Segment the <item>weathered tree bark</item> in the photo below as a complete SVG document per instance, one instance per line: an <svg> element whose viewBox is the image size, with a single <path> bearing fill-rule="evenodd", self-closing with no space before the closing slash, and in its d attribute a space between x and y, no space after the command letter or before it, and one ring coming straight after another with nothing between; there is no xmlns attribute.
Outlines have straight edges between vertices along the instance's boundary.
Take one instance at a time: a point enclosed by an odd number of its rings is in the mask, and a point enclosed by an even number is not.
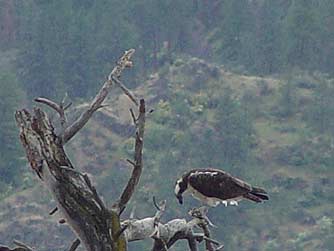
<svg viewBox="0 0 334 251"><path fill-rule="evenodd" d="M47 116L40 108L34 108L33 113L26 110L17 111L15 115L18 126L20 129L20 138L30 164L39 177L49 190L57 203L57 207L62 212L67 223L77 235L88 251L103 250L126 250L126 242L123 235L119 234L120 228L119 214L120 210L117 203L111 210L107 209L97 193L88 176L75 170L64 150L63 146L67 142L86 124L94 112L100 108L109 91L114 80L119 78L123 70L127 67L132 66L131 57L135 50L129 50L123 55L109 75L107 80L88 108L79 117L76 121L62 131L62 134L56 135L54 129ZM142 166L141 156L142 156L143 137L145 118L145 103L142 99L140 103L138 124L136 124L139 129L137 134L136 145L135 171L141 170ZM58 112L60 116L62 126L65 126L66 120L63 105L59 105L45 98L37 98L36 101L46 104ZM121 196L121 205L123 209L129 200L140 177L140 171L134 179ZM126 200L122 199L124 196Z"/></svg>
<svg viewBox="0 0 334 251"><path fill-rule="evenodd" d="M162 201L159 206L156 206L158 210L155 216L142 219L134 219L123 221L121 226L126 226L125 235L128 242L135 241L151 238L155 241L151 250L152 251L162 251L167 250L175 244L179 240L187 240L190 251L198 251L197 243L202 242L204 239L206 242L206 250L220 250L225 246L207 236L210 232L208 227L209 221L206 215L208 210L202 210L205 208L193 209L188 212L194 218L188 222L184 219L173 219L165 223L161 223L160 220L166 208L166 201ZM205 225L207 232L205 233L195 233L193 230L195 226L202 228ZM216 248L212 245L218 246Z"/></svg>
<svg viewBox="0 0 334 251"><path fill-rule="evenodd" d="M21 131L20 134L22 144L26 150L27 156L31 166L37 173L49 190L57 203L57 205L69 225L74 231L88 250L112 250L112 239L110 235L111 225L109 212L105 207L103 203L98 197L94 188L86 175L82 174L75 170L65 153L59 137L54 134L54 130L45 113L36 107L31 115L27 110L18 111L16 114L16 119Z"/></svg>
<svg viewBox="0 0 334 251"><path fill-rule="evenodd" d="M128 242L152 238L154 242L152 251L168 250L175 242L181 239L187 239L190 251L198 251L197 243L205 240L207 244L207 250L219 250L222 246L214 249L212 245L220 245L217 241L211 239L206 215L207 211L200 210L196 213L190 214L194 219L188 222L184 219L174 219L164 224L159 221L166 207L166 201L161 202L159 206L155 205L158 210L155 216L137 220L132 219L121 221L120 217L135 190L140 178L143 167L142 155L146 113L144 98L139 102L123 84L119 79L124 68L132 66L131 58L135 50L131 49L121 57L96 96L91 103L72 124L67 126L65 111L70 106L65 104L65 100L59 104L45 98L36 98L35 101L46 105L55 110L59 115L62 128L60 133L56 134L53 126L45 112L38 108L34 108L32 112L23 109L16 112L15 118L20 131L20 139L31 167L51 193L57 203L57 208L51 211L50 216L58 210L63 214L64 220L71 228L78 237L72 244L69 250L73 251L82 243L87 251L126 251ZM89 120L95 111L102 107L105 100L113 83L120 87L123 91L134 103L139 108L137 116L130 110L136 130L135 141L134 160L127 160L134 167L130 178L118 200L117 200L109 210L102 201L87 174L82 173L75 169L64 150L64 146ZM0 251L22 251L26 250L31 251L32 249L26 245L16 242L17 248L11 249L6 246L0 246ZM201 226L206 233L194 233L193 226Z"/></svg>

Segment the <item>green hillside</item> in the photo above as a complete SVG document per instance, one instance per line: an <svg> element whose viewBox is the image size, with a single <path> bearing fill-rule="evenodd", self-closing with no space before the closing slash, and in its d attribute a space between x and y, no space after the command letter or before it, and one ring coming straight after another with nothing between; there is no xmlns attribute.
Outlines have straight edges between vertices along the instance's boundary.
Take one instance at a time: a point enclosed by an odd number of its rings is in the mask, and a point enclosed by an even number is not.
<svg viewBox="0 0 334 251"><path fill-rule="evenodd" d="M134 91L137 96L146 97L149 109L155 109L148 117L145 140L144 160L145 169L137 192L129 207L128 212L134 207L136 217L153 215L152 196L168 200L168 209L165 220L172 217L186 217L186 210L200 204L191 197L186 197L184 206L178 205L173 193L174 180L186 170L197 167L213 167L223 169L253 184L265 187L270 195L270 202L261 205L244 201L237 207L227 207L221 206L210 210L209 214L213 222L220 227L213 230L214 238L224 241L227 250L330 250L333 244L333 166L331 132L322 131L314 125L321 118L312 119L312 111L317 105L320 90L327 81L321 75L311 76L301 73L296 76L287 76L281 79L241 75L228 71L222 66L214 65L194 57L183 57L165 65ZM132 104L115 89L110 96L110 106L95 115L94 118L67 148L77 167L95 175L94 179L105 200L110 203L118 194L131 171L124 160L132 154L133 140L129 137L134 133L128 111ZM48 229L63 238L69 232L62 226L57 230L53 229L57 219L50 219L47 215L47 209L30 210L47 205L52 208L47 193L40 194L39 189L32 188L6 199L2 202L0 236L6 236L4 241L9 242L15 237L14 226L20 226L22 232L28 231L28 235L19 235L21 239L29 242L47 244L41 239L42 235L32 234ZM15 213L16 223L11 223L12 207L23 208ZM327 95L334 87L328 85L326 92L322 95ZM59 243L66 246L70 239L66 238ZM30 183L36 178L29 175L26 183ZM80 106L75 106L71 112L76 113ZM27 210L29 218L27 225L25 219ZM181 244L177 250L184 250Z"/></svg>
<svg viewBox="0 0 334 251"><path fill-rule="evenodd" d="M139 187L125 214L134 209L136 218L153 215L152 197L168 200L164 221L176 217L187 217L187 210L200 204L191 197L185 197L185 204L180 206L172 193L175 179L191 168L211 167L223 169L238 177L268 190L270 201L260 205L245 201L237 207L218 207L210 210L209 217L219 228L212 230L214 238L225 242L225 250L282 251L332 251L334 246L334 79L334 0L240 0L236 1L162 0L93 0L1 0L0 8L0 243L10 244L13 239L18 239L42 250L65 250L75 237L67 226L57 223L60 216L50 217L47 213L55 204L30 171L20 144L13 114L18 108L32 109L34 97L43 96L59 102L66 94L73 104L69 110L68 120L72 122L97 91L117 59L126 49L136 48L134 67L125 73L122 80L137 96L146 99L148 110L154 110L148 114L145 134L144 171ZM132 169L125 160L132 155L134 130L129 110L132 103L115 87L106 102L108 106L101 109L65 148L77 169L90 173L105 201L110 204L119 194ZM148 250L150 242L131 244L130 250ZM180 242L173 250L182 251L186 248ZM49 110L52 121L56 121L57 116Z"/></svg>

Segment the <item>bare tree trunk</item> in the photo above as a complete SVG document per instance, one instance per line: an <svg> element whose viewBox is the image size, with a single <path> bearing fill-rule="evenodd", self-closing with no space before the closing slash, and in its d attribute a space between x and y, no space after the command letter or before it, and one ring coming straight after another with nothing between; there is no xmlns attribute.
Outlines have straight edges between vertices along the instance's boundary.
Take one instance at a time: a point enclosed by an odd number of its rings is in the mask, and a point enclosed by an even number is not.
<svg viewBox="0 0 334 251"><path fill-rule="evenodd" d="M26 150L27 156L31 166L36 172L50 191L69 225L76 233L87 249L88 251L99 250L112 250L112 242L109 229L111 229L110 218L110 214L105 208L103 203L99 200L90 183L88 177L74 170L72 165L66 155L60 140L54 133L53 128L46 115L40 108L35 108L32 114L25 110L16 112L16 119L21 131L20 135L22 144Z"/></svg>
<svg viewBox="0 0 334 251"><path fill-rule="evenodd" d="M130 60L134 50L131 50L126 52L109 75L107 80L88 108L79 117L75 122L63 130L63 134L56 135L53 127L46 114L39 108L35 108L31 113L24 109L16 112L15 116L20 132L20 138L30 164L46 187L49 189L57 204L58 209L62 212L67 223L77 235L88 251L109 251L113 250L122 251L126 251L126 243L124 235L120 234L120 210L118 202L113 206L111 210L107 209L97 193L88 176L75 170L72 164L66 154L63 147L87 122L95 111L100 108L109 91L111 86L114 82L119 86L123 87L119 79L121 73L123 69L132 65ZM136 143L141 145L136 150L136 157L141 158L142 145L142 141L145 119L145 103L142 99L140 106L138 126L141 134L140 143L136 138ZM36 101L48 105L59 113L61 120L63 127L66 121L63 104L58 105L47 99L38 98ZM136 176L137 181L128 185L129 189L123 193L120 201L123 209L129 200L140 177L140 171ZM141 159L134 160L138 163L134 170L141 169ZM125 93L134 100L130 93ZM126 196L126 200L121 199Z"/></svg>
<svg viewBox="0 0 334 251"><path fill-rule="evenodd" d="M64 221L70 226L78 238L72 244L69 250L73 251L82 243L87 251L127 251L127 242L151 238L155 241L152 251L168 250L177 241L181 239L187 239L190 251L198 251L197 243L206 240L208 250L218 250L222 245L216 249L211 244L220 245L217 241L210 239L210 233L207 226L208 222L206 215L207 210L191 210L191 216L195 218L188 222L183 219L173 219L164 224L159 221L165 210L166 201L161 202L158 207L154 200L154 204L158 210L155 216L137 220L132 219L121 221L121 215L136 189L142 172L143 164L142 158L146 111L144 98L138 101L119 79L124 68L133 66L131 59L134 49L125 52L109 75L107 80L91 103L73 123L67 126L65 110L70 106L65 104L64 100L59 104L45 98L36 98L35 101L49 106L59 114L62 131L58 136L46 113L39 108L34 108L32 112L23 109L16 112L15 118L20 131L20 139L31 167L35 172L40 180L48 189L57 203L57 208L51 211L50 216L60 209L64 217ZM110 209L106 208L87 174L82 173L75 169L64 150L64 145L78 133L89 120L95 111L104 106L103 103L113 83L122 89L125 95L129 97L138 108L138 114L130 110L136 130L135 140L134 159L128 161L133 167L132 173L121 195ZM31 247L19 242L13 242L18 246L13 249L0 245L0 251L32 251ZM206 233L193 233L193 226L201 226Z"/></svg>

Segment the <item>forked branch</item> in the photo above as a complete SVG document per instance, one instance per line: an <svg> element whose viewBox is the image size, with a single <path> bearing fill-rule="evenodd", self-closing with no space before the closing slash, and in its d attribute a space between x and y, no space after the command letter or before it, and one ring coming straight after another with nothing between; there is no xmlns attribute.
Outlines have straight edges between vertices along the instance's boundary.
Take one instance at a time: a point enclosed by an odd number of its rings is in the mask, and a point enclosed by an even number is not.
<svg viewBox="0 0 334 251"><path fill-rule="evenodd" d="M121 195L117 206L120 212L122 212L133 194L138 183L142 172L143 166L142 158L143 146L143 141L145 125L145 103L144 99L140 99L139 113L138 117L134 119L134 121L136 128L135 150L134 157L134 161L127 160L133 165L133 170L130 178L126 186Z"/></svg>
<svg viewBox="0 0 334 251"><path fill-rule="evenodd" d="M87 109L83 111L79 117L64 131L62 143L64 144L70 140L89 120L95 111L99 109L107 96L114 80L120 77L123 70L127 67L132 67L133 63L132 64L131 58L135 51L134 49L130 49L130 50L125 52L123 56L119 59L116 65L108 76L107 80L97 94Z"/></svg>
<svg viewBox="0 0 334 251"><path fill-rule="evenodd" d="M207 215L206 217L207 210L203 208L193 209L188 213L194 218L190 221L186 221L185 219L173 219L164 224L160 220L166 208L166 201L161 201L158 206L154 201L155 206L157 209L155 216L142 219L131 219L123 221L122 226L126 226L125 235L128 242L142 240L152 238L154 241L151 251L168 251L178 240L187 240L190 251L198 251L198 243L206 240L206 250L219 250L224 247L221 243L206 236L208 233L198 233L194 232L194 227L201 227L202 224L207 225Z"/></svg>
<svg viewBox="0 0 334 251"><path fill-rule="evenodd" d="M34 101L40 103L44 104L48 106L54 110L59 114L61 126L64 128L66 125L67 120L65 115L65 111L68 106L67 107L63 107L63 103L60 104L60 105L46 98L39 97L35 99L34 100Z"/></svg>

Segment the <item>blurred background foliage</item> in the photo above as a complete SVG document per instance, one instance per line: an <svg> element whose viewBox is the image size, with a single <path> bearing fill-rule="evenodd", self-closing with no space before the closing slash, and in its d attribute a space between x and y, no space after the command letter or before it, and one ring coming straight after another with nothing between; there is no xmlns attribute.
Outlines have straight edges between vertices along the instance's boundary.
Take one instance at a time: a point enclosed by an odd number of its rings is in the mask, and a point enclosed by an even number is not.
<svg viewBox="0 0 334 251"><path fill-rule="evenodd" d="M76 105L89 100L96 92L119 56L125 49L136 48L135 67L124 74L123 81L139 95L145 97L154 112L148 116L145 139L145 169L139 188L129 207L135 209L137 217L152 215L152 195L169 201L165 218L185 217L187 209L199 204L191 198L185 197L186 206L179 206L173 196L174 180L185 171L197 167L211 167L220 168L267 189L271 197L270 202L259 206L244 201L239 207L215 208L210 211L213 222L220 227L214 231L214 237L224 241L227 250L314 250L329 251L333 250L334 154L334 81L334 2L330 0L240 0L236 1L204 0L178 1L163 0L107 0L24 0L1 0L0 5L0 149L0 222L0 241L11 242L16 224L23 228L29 225L18 217L28 211L30 219L38 211L28 198L49 205L49 195L36 196L38 187L28 168L19 141L13 114L17 108L32 106L31 100L37 96L45 96L60 102L66 92ZM93 174L103 197L108 203L119 194L130 170L123 160L133 154L133 130L128 116L127 107L114 89L110 102L113 110L99 112L66 149L79 169ZM43 239L31 228L20 240L42 244ZM68 245L68 232L61 229L56 247ZM9 222L14 208L19 208L16 221ZM133 245L133 249L148 249L148 243ZM46 230L51 223L40 226L35 221L30 225ZM181 244L174 250L185 250ZM70 111L76 116L79 109Z"/></svg>

